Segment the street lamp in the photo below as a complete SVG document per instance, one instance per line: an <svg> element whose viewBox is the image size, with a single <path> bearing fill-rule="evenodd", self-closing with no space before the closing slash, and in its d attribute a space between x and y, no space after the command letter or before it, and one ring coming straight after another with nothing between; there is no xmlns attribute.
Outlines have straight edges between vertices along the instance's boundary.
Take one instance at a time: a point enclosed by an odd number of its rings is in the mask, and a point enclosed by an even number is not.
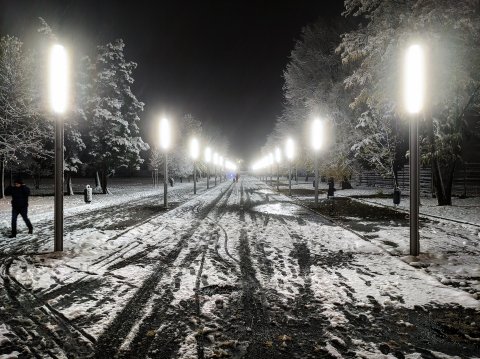
<svg viewBox="0 0 480 359"><path fill-rule="evenodd" d="M204 157L205 155L205 160L207 167L207 189L209 189L210 173L209 163L211 162L212 154L210 147L206 147L205 150Z"/></svg>
<svg viewBox="0 0 480 359"><path fill-rule="evenodd" d="M218 158L219 158L218 153L215 152L213 155L214 173L214 184L216 187L217 183L217 174Z"/></svg>
<svg viewBox="0 0 480 359"><path fill-rule="evenodd" d="M274 157L273 153L269 153L268 158L268 164L270 168L270 184L272 187L273 183L273 169Z"/></svg>
<svg viewBox="0 0 480 359"><path fill-rule="evenodd" d="M420 169L419 162L418 125L419 113L422 112L425 93L425 65L423 49L420 45L416 44L410 46L407 50L405 58L404 69L404 99L406 110L411 116L410 122L409 161L410 173L409 177L410 187L410 255L414 256L418 256L420 252L419 237L419 194L420 190L419 175Z"/></svg>
<svg viewBox="0 0 480 359"><path fill-rule="evenodd" d="M171 144L171 131L169 122L166 118L162 118L160 122L160 147L164 152L165 156L164 167L164 208L168 210L168 200L167 196L168 188L168 150Z"/></svg>
<svg viewBox="0 0 480 359"><path fill-rule="evenodd" d="M291 190L291 179L292 175L291 166L294 155L294 143L292 139L290 138L288 138L286 142L286 147L285 151L287 159L288 159L289 171L289 196L291 196L292 195Z"/></svg>
<svg viewBox="0 0 480 359"><path fill-rule="evenodd" d="M196 194L196 187L197 183L196 174L197 170L196 169L196 165L199 155L199 143L197 139L196 138L192 138L190 142L190 155L193 160L193 172L194 190L194 194Z"/></svg>
<svg viewBox="0 0 480 359"><path fill-rule="evenodd" d="M222 178L224 173L224 160L223 156L219 156L219 160L220 172L219 179L220 183L222 182Z"/></svg>
<svg viewBox="0 0 480 359"><path fill-rule="evenodd" d="M314 155L315 177L315 206L318 206L318 153L322 146L323 138L323 122L317 118L313 120L311 127L311 144L314 151Z"/></svg>
<svg viewBox="0 0 480 359"><path fill-rule="evenodd" d="M49 93L50 105L52 112L56 115L55 128L55 170L54 207L54 251L63 251L63 194L64 180L63 176L64 168L64 127L62 115L66 112L68 104L69 92L69 75L68 56L65 49L62 45L56 44L50 49L49 70Z"/></svg>
<svg viewBox="0 0 480 359"><path fill-rule="evenodd" d="M281 160L281 151L277 146L275 149L275 158L277 165L277 191L279 191L279 167Z"/></svg>

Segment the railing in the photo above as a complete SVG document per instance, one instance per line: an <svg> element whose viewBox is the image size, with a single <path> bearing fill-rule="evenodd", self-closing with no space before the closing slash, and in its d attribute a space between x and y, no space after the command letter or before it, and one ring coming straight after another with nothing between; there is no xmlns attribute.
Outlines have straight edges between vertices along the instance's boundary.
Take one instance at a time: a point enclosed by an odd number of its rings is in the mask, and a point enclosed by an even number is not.
<svg viewBox="0 0 480 359"><path fill-rule="evenodd" d="M452 195L480 196L480 163L466 163L457 165L454 175L454 179L452 189ZM393 189L393 176L383 177L375 171L363 171L354 178L354 183L358 186L363 186ZM430 167L422 167L420 170L420 191L425 194L434 192L432 177L432 172ZM398 174L399 187L403 190L409 191L409 167L407 164Z"/></svg>

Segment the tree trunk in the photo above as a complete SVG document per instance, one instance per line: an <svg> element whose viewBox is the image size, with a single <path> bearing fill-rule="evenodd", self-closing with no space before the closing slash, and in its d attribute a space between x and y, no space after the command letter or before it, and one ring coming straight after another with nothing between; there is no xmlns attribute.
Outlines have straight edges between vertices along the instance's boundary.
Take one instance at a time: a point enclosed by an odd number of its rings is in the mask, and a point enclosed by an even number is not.
<svg viewBox="0 0 480 359"><path fill-rule="evenodd" d="M428 138L430 146L429 150L432 155L432 171L433 183L437 199L438 206L451 205L451 194L453 182L453 174L455 167L455 161L447 166L446 167L443 172L437 155L433 124L432 120L427 121L428 131Z"/></svg>
<svg viewBox="0 0 480 359"><path fill-rule="evenodd" d="M66 182L67 188L66 195L71 196L73 196L74 195L72 183L72 175L70 171L66 172Z"/></svg>
<svg viewBox="0 0 480 359"><path fill-rule="evenodd" d="M0 198L5 198L4 190L5 188L5 160L3 156L0 162L1 172L1 185L0 194Z"/></svg>
<svg viewBox="0 0 480 359"><path fill-rule="evenodd" d="M96 171L95 174L95 189L98 190L102 188L101 185L100 177L99 175L99 171Z"/></svg>
<svg viewBox="0 0 480 359"><path fill-rule="evenodd" d="M448 168L443 171L441 169L437 158L434 158L433 168L433 178L437 199L438 206L451 205L451 197L453 181L453 176L455 168L455 162Z"/></svg>
<svg viewBox="0 0 480 359"><path fill-rule="evenodd" d="M398 176L398 167L394 166L393 168L394 184L394 188L398 188L399 187Z"/></svg>
<svg viewBox="0 0 480 359"><path fill-rule="evenodd" d="M104 194L108 194L107 181L107 171L105 167L102 171L101 185L102 189L102 193Z"/></svg>
<svg viewBox="0 0 480 359"><path fill-rule="evenodd" d="M306 175L305 182L308 182L309 177L309 173L307 171Z"/></svg>
<svg viewBox="0 0 480 359"><path fill-rule="evenodd" d="M39 190L40 188L40 182L41 180L40 175L36 174L35 173L32 177L34 182L34 189Z"/></svg>

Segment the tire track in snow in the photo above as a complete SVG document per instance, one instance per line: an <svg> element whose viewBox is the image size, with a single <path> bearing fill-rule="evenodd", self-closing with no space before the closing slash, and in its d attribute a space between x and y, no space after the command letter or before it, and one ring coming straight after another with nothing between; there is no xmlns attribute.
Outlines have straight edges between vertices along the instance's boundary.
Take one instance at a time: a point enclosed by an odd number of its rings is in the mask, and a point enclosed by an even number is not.
<svg viewBox="0 0 480 359"><path fill-rule="evenodd" d="M96 347L96 358L110 358L115 356L119 351L124 339L130 332L135 324L142 319L144 306L155 293L156 288L165 273L169 270L182 251L196 232L200 225L196 224L187 229L174 249L169 252L161 261L150 275L104 332L99 338ZM162 332L162 342L166 343L170 343L168 347L163 346L157 349L155 355L159 355L159 357L168 357L172 352L161 354L158 350L164 350L171 349L172 342L179 341L174 330ZM143 351L146 355L155 337L154 335L148 341L142 340L142 333L147 331L147 325L143 325L131 343L131 347L137 347L137 343L142 341ZM202 207L196 215L199 220L204 220L226 193L222 191L212 202L207 205ZM161 323L166 314L167 313L153 313L152 318L144 318L153 324L157 322ZM141 358L143 354L136 352L137 358ZM169 300L165 300L161 305L163 306ZM226 194L232 192L227 190ZM178 325L178 322L171 322Z"/></svg>
<svg viewBox="0 0 480 359"><path fill-rule="evenodd" d="M10 266L13 260L9 259L3 263L0 269L0 275L3 281L4 289L9 300L8 307L3 302L2 311L6 310L11 313L9 318L5 318L5 323L10 324L10 328L20 337L25 337L26 327L28 328L28 333L32 336L37 336L36 340L29 339L23 344L34 352L42 353L45 350L55 357L63 352L79 357L84 358L89 357L92 352L95 339L76 325L62 314L43 301L33 294L14 278L9 274ZM21 320L21 325L16 325L14 322L19 320L19 315L29 320ZM7 316L8 314L2 312L2 316Z"/></svg>

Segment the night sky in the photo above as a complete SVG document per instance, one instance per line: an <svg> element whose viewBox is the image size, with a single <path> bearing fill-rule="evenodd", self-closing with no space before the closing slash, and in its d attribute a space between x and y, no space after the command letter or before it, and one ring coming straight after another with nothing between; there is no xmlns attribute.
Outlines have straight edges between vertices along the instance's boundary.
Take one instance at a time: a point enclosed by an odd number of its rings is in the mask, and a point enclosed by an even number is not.
<svg viewBox="0 0 480 359"><path fill-rule="evenodd" d="M135 76L134 92L147 105L142 116L142 133L148 143L155 139L151 134L160 114L165 114L174 119L188 112L203 122L219 128L230 140L232 154L247 160L264 144L266 135L272 130L276 117L281 114L283 98L282 93L283 80L282 75L295 39L299 38L302 27L320 17L327 18L340 15L343 4L343 0L245 1L103 1L84 0L44 1L0 0L0 33L18 36L28 44L28 40L39 26L38 17L43 17L60 37L68 41L80 52L91 54L96 45L123 38L126 44L126 58L139 63Z"/></svg>

